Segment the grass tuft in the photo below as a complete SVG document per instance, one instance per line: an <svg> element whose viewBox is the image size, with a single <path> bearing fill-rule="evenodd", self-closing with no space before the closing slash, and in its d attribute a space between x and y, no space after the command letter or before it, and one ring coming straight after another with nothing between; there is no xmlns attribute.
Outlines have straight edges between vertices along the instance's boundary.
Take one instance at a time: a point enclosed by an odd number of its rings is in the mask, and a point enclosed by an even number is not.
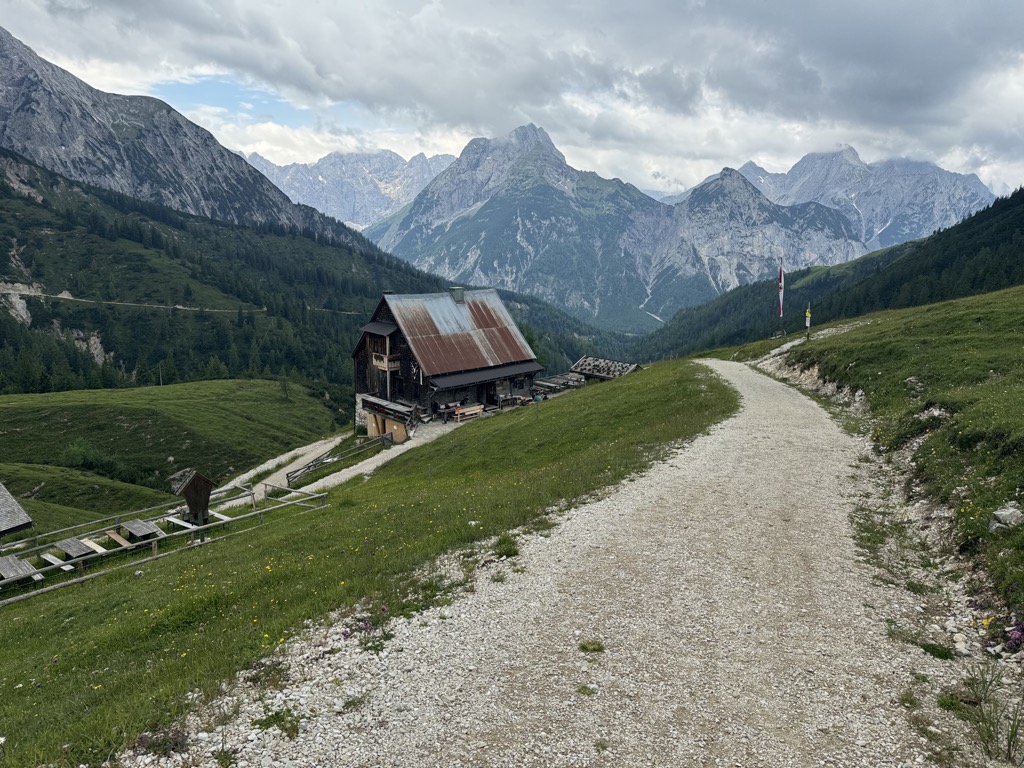
<svg viewBox="0 0 1024 768"><path fill-rule="evenodd" d="M940 644L929 642L920 642L919 647L926 653L938 659L945 660L950 660L954 658L954 651L947 646Z"/></svg>
<svg viewBox="0 0 1024 768"><path fill-rule="evenodd" d="M518 556L520 552L516 539L506 532L501 534L498 538L494 546L494 555L498 558L510 558Z"/></svg>
<svg viewBox="0 0 1024 768"><path fill-rule="evenodd" d="M275 727L279 729L282 733L290 739L295 739L298 735L300 719L290 708L284 708L270 713L263 718L257 719L252 722L253 726L265 730Z"/></svg>

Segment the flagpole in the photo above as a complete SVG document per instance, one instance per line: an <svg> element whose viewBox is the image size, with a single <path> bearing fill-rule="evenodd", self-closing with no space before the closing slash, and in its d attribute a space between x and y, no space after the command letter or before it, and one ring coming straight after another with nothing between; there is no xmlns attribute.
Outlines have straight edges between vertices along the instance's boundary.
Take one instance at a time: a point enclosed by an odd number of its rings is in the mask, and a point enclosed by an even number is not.
<svg viewBox="0 0 1024 768"><path fill-rule="evenodd" d="M785 336L784 323L784 305L783 301L784 295L784 279L783 262L780 257L779 276L778 280L779 298L778 313L781 333Z"/></svg>

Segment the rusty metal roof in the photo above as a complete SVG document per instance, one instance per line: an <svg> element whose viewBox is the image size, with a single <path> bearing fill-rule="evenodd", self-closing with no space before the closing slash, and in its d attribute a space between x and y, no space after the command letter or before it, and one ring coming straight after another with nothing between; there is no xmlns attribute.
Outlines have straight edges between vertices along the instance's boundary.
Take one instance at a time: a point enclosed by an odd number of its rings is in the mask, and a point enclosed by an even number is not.
<svg viewBox="0 0 1024 768"><path fill-rule="evenodd" d="M535 360L535 355L494 289L465 290L463 302L457 302L450 293L400 295L387 293L383 298L403 333L426 376L460 372Z"/></svg>

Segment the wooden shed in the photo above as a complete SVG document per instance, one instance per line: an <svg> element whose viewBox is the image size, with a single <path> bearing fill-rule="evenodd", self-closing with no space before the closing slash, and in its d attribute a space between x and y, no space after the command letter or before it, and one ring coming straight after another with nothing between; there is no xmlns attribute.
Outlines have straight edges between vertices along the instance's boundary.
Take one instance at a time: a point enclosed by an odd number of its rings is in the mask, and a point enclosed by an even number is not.
<svg viewBox="0 0 1024 768"><path fill-rule="evenodd" d="M185 521L195 525L205 525L208 521L208 511L210 496L215 484L211 480L192 468L186 468L172 475L168 478L173 493L185 499L188 506L188 512L184 517Z"/></svg>
<svg viewBox="0 0 1024 768"><path fill-rule="evenodd" d="M543 368L494 289L474 290L452 288L449 292L432 294L384 294L368 323L362 327L360 340L353 352L357 423L366 425L369 430L390 429L419 414L430 414L450 403L497 406L506 398L529 396L534 376Z"/></svg>

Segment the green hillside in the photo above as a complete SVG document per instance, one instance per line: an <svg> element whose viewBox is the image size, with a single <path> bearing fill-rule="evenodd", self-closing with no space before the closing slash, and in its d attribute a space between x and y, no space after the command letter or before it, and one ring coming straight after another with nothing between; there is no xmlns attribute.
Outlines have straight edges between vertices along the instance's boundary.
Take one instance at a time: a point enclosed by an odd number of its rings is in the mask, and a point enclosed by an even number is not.
<svg viewBox="0 0 1024 768"><path fill-rule="evenodd" d="M777 314L778 291L775 280L742 286L702 306L678 312L663 328L638 342L631 354L635 359L644 360L677 356L704 349L740 344L767 337L784 327L789 334L803 331L805 307L810 303L814 325L880 310L914 306L992 291L1024 283L1024 188L959 223L928 238L892 247L835 267L815 267L787 274L785 296L786 317L781 324Z"/></svg>
<svg viewBox="0 0 1024 768"><path fill-rule="evenodd" d="M329 394L351 418L351 348L384 290L413 293L442 291L446 284L367 244L362 251L324 244L300 232L226 226L112 193L71 183L0 150L0 244L0 282L27 285L42 295L23 298L28 316L17 319L7 310L18 303L0 297L0 393L61 391L246 376L285 376ZM555 367L617 340L613 335L599 333L550 306L541 311L539 301L521 298L513 303L533 311L512 314L541 340L542 361Z"/></svg>
<svg viewBox="0 0 1024 768"><path fill-rule="evenodd" d="M167 477L182 468L194 467L218 483L268 459L324 436L335 428L335 415L322 398L297 385L261 380L224 380L139 388L0 396L0 442L4 447L0 481L34 513L38 530L47 530L89 519L159 504L170 499Z"/></svg>
<svg viewBox="0 0 1024 768"><path fill-rule="evenodd" d="M923 440L914 453L914 472L928 494L955 508L960 549L982 553L1001 593L1013 610L1024 608L1024 529L992 534L987 529L993 511L1011 499L1024 503L1024 331L1021 321L1024 286L993 293L911 309L868 315L847 331L798 345L787 354L791 363L804 368L815 366L823 378L865 393L875 420L874 437L886 451L901 448L915 438Z"/></svg>
<svg viewBox="0 0 1024 768"><path fill-rule="evenodd" d="M192 691L212 695L220 684L256 663L305 628L303 622L360 605L388 605L388 616L406 615L453 587L414 575L444 551L459 551L521 525L551 527L550 510L619 482L736 409L736 395L701 366L676 360L534 405L463 425L459 430L397 457L364 482L361 478L330 491L328 508L267 517L263 525L147 564L138 578L131 569L0 608L0 633L5 651L0 657L0 720L7 740L0 765L99 765L146 730L165 733L195 701ZM377 611L366 618L376 625L386 616ZM515 547L514 537L504 536L505 547Z"/></svg>

